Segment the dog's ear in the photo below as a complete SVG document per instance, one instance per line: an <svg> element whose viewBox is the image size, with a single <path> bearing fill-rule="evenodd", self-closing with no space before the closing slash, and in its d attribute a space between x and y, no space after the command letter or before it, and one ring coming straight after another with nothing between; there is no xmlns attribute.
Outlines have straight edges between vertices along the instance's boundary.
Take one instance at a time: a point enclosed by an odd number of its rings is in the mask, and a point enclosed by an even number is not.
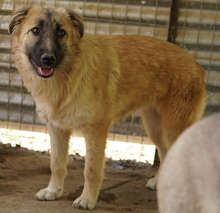
<svg viewBox="0 0 220 213"><path fill-rule="evenodd" d="M12 34L16 29L17 25L19 25L25 18L25 17L28 13L30 9L30 7L28 6L24 7L23 7L15 11L12 16L9 23L8 30L9 34Z"/></svg>
<svg viewBox="0 0 220 213"><path fill-rule="evenodd" d="M77 31L78 33L78 37L79 39L83 37L84 31L84 25L82 19L82 17L76 13L70 10L67 10L67 11L72 22L72 24Z"/></svg>

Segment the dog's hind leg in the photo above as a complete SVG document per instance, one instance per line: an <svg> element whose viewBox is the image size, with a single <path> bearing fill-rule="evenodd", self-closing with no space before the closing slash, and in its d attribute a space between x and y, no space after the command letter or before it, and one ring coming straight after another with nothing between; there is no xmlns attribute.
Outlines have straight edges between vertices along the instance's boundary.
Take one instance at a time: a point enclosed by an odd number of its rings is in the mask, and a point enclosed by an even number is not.
<svg viewBox="0 0 220 213"><path fill-rule="evenodd" d="M106 141L108 130L109 125L101 124L97 124L99 125L95 125L88 128L84 132L86 143L86 155L84 172L84 176L85 180L83 192L82 192L81 196L74 201L73 204L75 208L84 209L92 209L94 208L97 201L98 196L103 174L104 156Z"/></svg>
<svg viewBox="0 0 220 213"><path fill-rule="evenodd" d="M48 124L48 129L50 134L51 146L51 155L50 159L51 175L50 181L47 188L41 190L35 195L37 200L54 200L59 198L62 196L64 181L67 172L66 171L66 167L68 155L68 145L71 132L72 131L68 130L61 129L50 124Z"/></svg>
<svg viewBox="0 0 220 213"><path fill-rule="evenodd" d="M162 99L155 103L155 107L144 109L141 111L144 124L148 135L156 146L157 147L161 163L161 165L169 149L177 138L184 130L197 121L201 118L205 105L205 92L204 87L197 89L192 87L191 90L184 90L178 93L177 94L175 90ZM149 180L146 186L154 191L156 189L157 179L160 169L155 177L155 178Z"/></svg>
<svg viewBox="0 0 220 213"><path fill-rule="evenodd" d="M164 140L165 140L165 138L163 134L163 130L162 121L160 116L156 109L149 107L141 111L141 113L144 126L148 136L156 146L157 147L160 160L162 162L166 154L167 150L166 144ZM156 189L157 179L157 174L155 177L149 180L146 186L148 188L154 190Z"/></svg>

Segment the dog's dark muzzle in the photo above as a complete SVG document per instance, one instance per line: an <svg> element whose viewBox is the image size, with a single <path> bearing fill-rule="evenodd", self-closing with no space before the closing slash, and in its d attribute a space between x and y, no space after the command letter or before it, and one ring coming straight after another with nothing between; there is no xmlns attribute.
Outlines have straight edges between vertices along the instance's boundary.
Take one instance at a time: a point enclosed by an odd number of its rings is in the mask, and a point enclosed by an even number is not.
<svg viewBox="0 0 220 213"><path fill-rule="evenodd" d="M43 78L47 78L52 77L54 72L54 68L56 65L56 56L52 54L43 54L40 58L40 62L38 63L35 62L33 58L31 58L31 62L32 64L36 69L37 74L41 77Z"/></svg>

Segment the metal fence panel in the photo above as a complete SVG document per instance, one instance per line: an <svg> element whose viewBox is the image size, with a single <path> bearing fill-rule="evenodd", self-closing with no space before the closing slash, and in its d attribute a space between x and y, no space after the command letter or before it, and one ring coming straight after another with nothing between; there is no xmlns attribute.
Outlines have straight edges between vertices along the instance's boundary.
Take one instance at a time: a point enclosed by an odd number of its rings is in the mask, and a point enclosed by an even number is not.
<svg viewBox="0 0 220 213"><path fill-rule="evenodd" d="M17 8L24 5L40 4L44 6L67 7L72 9L83 16L85 25L85 32L95 34L137 34L148 35L167 40L170 20L171 0L83 0L79 1L69 0L52 0L44 1L40 0L36 1L30 0L23 1L11 0L0 0L0 118L2 121L32 124L37 125L41 124L35 112L35 105L33 100L24 87L20 76L16 70L11 52L11 38L7 32L7 28L10 17L13 11ZM219 5L218 0L179 0L176 11L177 21L173 23L171 27L173 28L175 37L173 42L185 49L194 56L198 63L206 70L207 74L206 81L207 85L208 97L206 112L208 114L219 111L220 91L220 55L219 51L220 39L220 13L218 9ZM132 135L134 130L139 134L143 134L142 130L140 131L139 119L136 119L129 124L128 133ZM125 132L123 127L124 123L119 123L113 131Z"/></svg>

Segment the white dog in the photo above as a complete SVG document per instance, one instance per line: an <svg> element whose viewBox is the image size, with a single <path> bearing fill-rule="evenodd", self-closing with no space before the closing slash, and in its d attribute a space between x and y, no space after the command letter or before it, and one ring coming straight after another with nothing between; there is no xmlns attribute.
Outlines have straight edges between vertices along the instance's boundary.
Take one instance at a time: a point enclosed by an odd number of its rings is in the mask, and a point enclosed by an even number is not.
<svg viewBox="0 0 220 213"><path fill-rule="evenodd" d="M158 191L159 213L220 213L220 114L215 114L207 118L206 118L192 126L181 135L177 140L177 141L169 151L162 167L158 182Z"/></svg>

